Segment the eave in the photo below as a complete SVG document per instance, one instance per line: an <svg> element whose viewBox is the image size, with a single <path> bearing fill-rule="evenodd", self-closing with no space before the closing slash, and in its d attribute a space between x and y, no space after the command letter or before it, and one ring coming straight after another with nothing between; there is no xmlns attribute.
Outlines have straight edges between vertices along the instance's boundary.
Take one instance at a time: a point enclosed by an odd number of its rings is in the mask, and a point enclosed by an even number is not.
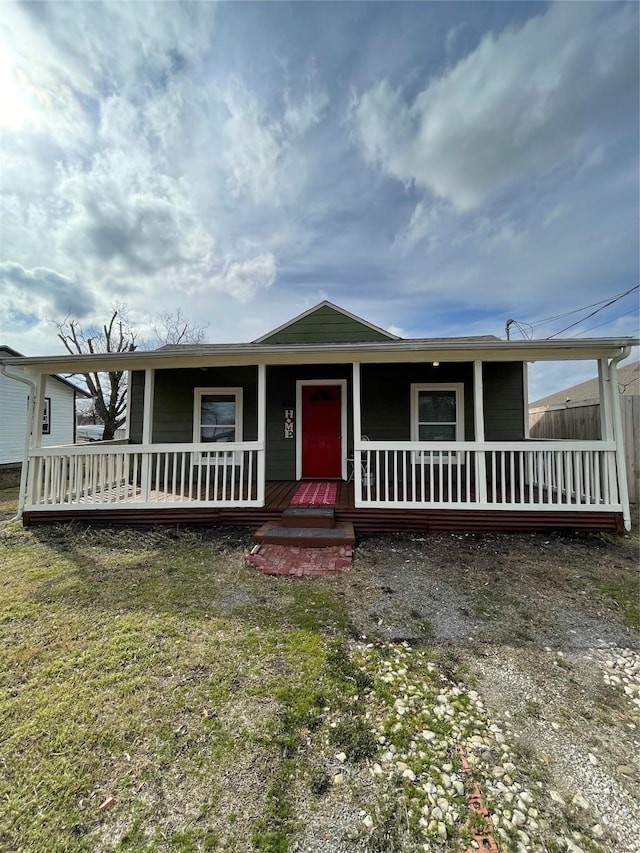
<svg viewBox="0 0 640 853"><path fill-rule="evenodd" d="M184 352L178 348L128 353L38 356L15 358L0 358L0 362L10 365L19 365L31 374L52 373L78 374L91 371L197 368L213 366L342 363L348 362L379 363L433 361L520 361L524 362L598 359L618 356L623 350L640 344L640 340L631 337L570 340L502 341L406 339L394 341L314 344L231 344L191 346Z"/></svg>

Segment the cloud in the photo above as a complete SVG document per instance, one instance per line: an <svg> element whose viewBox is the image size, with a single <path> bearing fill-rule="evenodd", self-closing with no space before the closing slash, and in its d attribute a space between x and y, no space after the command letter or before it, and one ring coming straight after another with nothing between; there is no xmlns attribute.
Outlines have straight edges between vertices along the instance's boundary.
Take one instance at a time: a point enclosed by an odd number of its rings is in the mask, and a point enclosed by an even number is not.
<svg viewBox="0 0 640 853"><path fill-rule="evenodd" d="M292 189L296 189L296 178L300 167L294 145L312 127L317 124L329 100L323 91L307 91L297 103L287 94L285 112L266 111L238 78L234 78L219 92L229 115L223 125L224 153L223 158L228 171L228 185L234 197L246 195L256 203L277 205L289 196Z"/></svg>
<svg viewBox="0 0 640 853"><path fill-rule="evenodd" d="M71 91L81 96L95 98L118 91L131 95L140 93L140 82L152 83L157 89L188 66L197 64L209 48L215 30L214 23L216 9L214 3L173 4L169 13L160 5L120 1L85 4L8 4L3 10L3 23L13 35L11 42L14 55L21 67L33 77L43 94L59 95Z"/></svg>
<svg viewBox="0 0 640 853"><path fill-rule="evenodd" d="M284 142L280 125L266 117L255 100L240 83L236 81L224 94L224 101L229 113L223 129L225 144L224 160L228 168L228 183L232 194L237 197L247 192L257 203L268 201L276 197L279 167L284 154Z"/></svg>
<svg viewBox="0 0 640 853"><path fill-rule="evenodd" d="M265 290L271 287L276 277L276 262L274 256L269 253L264 253L244 261L230 260L225 263L221 271L211 277L209 284L212 288L228 294L242 303L247 303L261 290Z"/></svg>
<svg viewBox="0 0 640 853"><path fill-rule="evenodd" d="M94 3L5 3L0 34L0 85L16 112L2 133L1 259L25 271L20 285L2 278L2 296L10 295L14 319L0 298L2 335L23 351L55 351L59 345L42 322L20 338L15 318L54 316L59 308L43 286L42 270L57 271L73 284L57 291L94 300L85 323L101 320L114 299L126 304L137 327L159 310L177 311L211 322L211 340L249 340L325 297L383 326L394 323L410 335L502 331L507 316L530 321L561 301L558 312L622 291L637 279L637 8L632 4L493 4L451 14L447 4L347 4L331 10L322 4Z"/></svg>
<svg viewBox="0 0 640 853"><path fill-rule="evenodd" d="M395 245L402 250L410 249L426 240L431 247L435 247L439 241L437 227L443 214L442 204L437 202L430 204L424 200L417 203L406 228L400 231L394 241Z"/></svg>
<svg viewBox="0 0 640 853"><path fill-rule="evenodd" d="M0 263L0 281L3 281L6 303L10 310L25 313L27 309L32 310L36 305L43 310L53 314L54 318L63 318L69 314L82 318L90 314L95 304L94 296L85 286L53 270L41 267L29 270L16 263Z"/></svg>
<svg viewBox="0 0 640 853"><path fill-rule="evenodd" d="M637 9L631 5L558 3L517 29L508 28L496 36L489 32L474 51L437 79L432 79L409 104L400 89L385 79L355 97L351 113L356 138L367 162L407 185L414 184L452 202L460 210L469 210L514 182L553 170L558 164L583 154L622 124L631 126L637 97Z"/></svg>

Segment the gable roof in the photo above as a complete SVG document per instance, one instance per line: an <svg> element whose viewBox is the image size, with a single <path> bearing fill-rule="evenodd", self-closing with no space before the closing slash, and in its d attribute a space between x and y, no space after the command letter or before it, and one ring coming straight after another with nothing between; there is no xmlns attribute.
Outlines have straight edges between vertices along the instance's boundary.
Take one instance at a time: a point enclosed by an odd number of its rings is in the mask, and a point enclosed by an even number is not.
<svg viewBox="0 0 640 853"><path fill-rule="evenodd" d="M579 402L599 399L599 387L598 376L591 379L563 389L529 404L532 407L562 406L569 402ZM640 360L618 368L617 372L619 393L625 395L640 395Z"/></svg>
<svg viewBox="0 0 640 853"><path fill-rule="evenodd" d="M274 344L289 343L309 343L356 342L385 340L400 340L400 338L329 301L325 300L305 311L276 328L254 340L253 344L268 343Z"/></svg>
<svg viewBox="0 0 640 853"><path fill-rule="evenodd" d="M51 378L55 379L79 394L86 397L91 397L91 395L87 392L66 379L56 374L51 374ZM23 354L6 345L0 345L0 354L4 353L15 358L26 358ZM18 367L21 365L15 363L11 366Z"/></svg>

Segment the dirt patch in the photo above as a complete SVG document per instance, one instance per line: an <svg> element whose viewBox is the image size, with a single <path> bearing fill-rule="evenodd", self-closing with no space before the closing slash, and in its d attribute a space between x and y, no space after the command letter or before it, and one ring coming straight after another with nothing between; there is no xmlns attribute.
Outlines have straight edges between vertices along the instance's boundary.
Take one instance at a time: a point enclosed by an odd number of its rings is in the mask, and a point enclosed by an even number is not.
<svg viewBox="0 0 640 853"><path fill-rule="evenodd" d="M350 603L354 621L361 634L374 637L450 643L466 647L481 644L516 646L527 645L582 649L612 645L638 647L638 614L633 602L637 592L638 534L608 538L596 535L541 534L441 535L425 537L371 536L358 543L355 570L344 574L345 595Z"/></svg>

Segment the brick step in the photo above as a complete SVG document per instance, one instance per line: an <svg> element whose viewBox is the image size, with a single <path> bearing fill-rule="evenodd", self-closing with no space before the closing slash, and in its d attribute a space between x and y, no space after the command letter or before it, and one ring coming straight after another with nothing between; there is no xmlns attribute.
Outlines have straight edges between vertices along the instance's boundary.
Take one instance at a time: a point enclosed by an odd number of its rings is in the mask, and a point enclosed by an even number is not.
<svg viewBox="0 0 640 853"><path fill-rule="evenodd" d="M352 547L343 545L339 546L318 548L271 544L255 545L250 554L246 556L247 562L266 575L278 576L301 577L335 575L340 574L342 570L351 566L352 562Z"/></svg>
<svg viewBox="0 0 640 853"><path fill-rule="evenodd" d="M271 522L263 525L254 535L254 542L259 543L266 543L318 548L344 545L353 546L355 539L353 524L349 522L331 528L303 527L286 527Z"/></svg>
<svg viewBox="0 0 640 853"><path fill-rule="evenodd" d="M280 525L284 527L325 528L335 528L335 515L333 507L304 507L292 506L283 511L280 521Z"/></svg>

